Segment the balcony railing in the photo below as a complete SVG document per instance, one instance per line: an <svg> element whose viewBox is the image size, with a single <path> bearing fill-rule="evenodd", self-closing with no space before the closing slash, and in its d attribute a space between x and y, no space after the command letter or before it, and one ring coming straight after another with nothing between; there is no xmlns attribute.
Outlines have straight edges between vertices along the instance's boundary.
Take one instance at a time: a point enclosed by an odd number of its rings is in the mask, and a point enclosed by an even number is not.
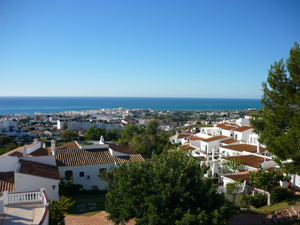
<svg viewBox="0 0 300 225"><path fill-rule="evenodd" d="M48 225L49 223L49 205L47 196L43 187L40 191L17 192L10 192L10 193L6 191L3 192L4 195L0 198L0 214L3 214L5 210L4 209L5 206L14 205L14 204L33 203L42 203L44 206L44 213L40 222L39 225Z"/></svg>

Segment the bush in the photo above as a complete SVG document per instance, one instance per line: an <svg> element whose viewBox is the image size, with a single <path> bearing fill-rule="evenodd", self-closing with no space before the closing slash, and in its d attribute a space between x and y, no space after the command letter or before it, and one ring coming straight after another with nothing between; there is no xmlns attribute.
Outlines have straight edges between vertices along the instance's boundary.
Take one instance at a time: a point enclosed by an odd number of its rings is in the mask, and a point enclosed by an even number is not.
<svg viewBox="0 0 300 225"><path fill-rule="evenodd" d="M274 204L282 201L290 197L291 195L291 194L290 190L279 187L275 187L272 192L272 196L271 194L272 199L270 200L272 200L272 204Z"/></svg>
<svg viewBox="0 0 300 225"><path fill-rule="evenodd" d="M62 196L70 196L78 194L81 189L82 189L83 185L77 184L73 184L73 179L72 177L68 180L65 179L65 177L62 177L60 182L59 185L59 195Z"/></svg>
<svg viewBox="0 0 300 225"><path fill-rule="evenodd" d="M250 208L250 205L256 208L266 205L267 205L267 195L257 192L254 196L250 195L243 195L238 198L238 201L241 205L241 207Z"/></svg>
<svg viewBox="0 0 300 225"><path fill-rule="evenodd" d="M257 193L253 196L251 196L250 200L250 204L256 208L261 207L267 205L267 195L259 192Z"/></svg>
<svg viewBox="0 0 300 225"><path fill-rule="evenodd" d="M237 200L238 200L238 201L241 205L241 207L250 208L250 200L252 196L248 195L242 195L240 196L239 196Z"/></svg>

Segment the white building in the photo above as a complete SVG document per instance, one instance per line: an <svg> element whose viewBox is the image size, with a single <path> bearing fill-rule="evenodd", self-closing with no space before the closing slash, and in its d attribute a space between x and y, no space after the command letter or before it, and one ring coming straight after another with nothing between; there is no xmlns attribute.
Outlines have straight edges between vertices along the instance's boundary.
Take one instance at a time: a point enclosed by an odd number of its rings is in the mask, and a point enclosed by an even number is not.
<svg viewBox="0 0 300 225"><path fill-rule="evenodd" d="M55 143L56 142L52 141L51 151L55 154L57 166L58 166L60 175L66 177L66 179L73 177L74 184L82 184L84 189L92 189L95 185L101 190L107 189L107 185L105 181L99 179L99 174L103 171L109 171L119 163L128 163L131 161L143 161L142 156L131 151L128 148L112 144L105 143L103 137L99 144L91 145L80 146L77 142L70 143L64 146L60 146L59 148L55 149Z"/></svg>
<svg viewBox="0 0 300 225"><path fill-rule="evenodd" d="M67 129L72 130L79 130L86 131L89 127L93 126L103 128L109 130L115 129L118 130L123 129L126 127L118 120L114 121L100 120L96 120L70 119L61 119L57 120L57 129L63 129L65 123L67 127Z"/></svg>

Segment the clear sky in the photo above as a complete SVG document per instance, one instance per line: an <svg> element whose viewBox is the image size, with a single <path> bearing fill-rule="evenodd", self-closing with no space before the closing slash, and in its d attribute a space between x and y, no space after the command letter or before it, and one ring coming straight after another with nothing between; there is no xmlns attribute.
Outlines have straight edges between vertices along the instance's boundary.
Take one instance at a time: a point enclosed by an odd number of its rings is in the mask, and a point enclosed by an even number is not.
<svg viewBox="0 0 300 225"><path fill-rule="evenodd" d="M282 58L286 59L294 42L300 42L300 1L296 0L248 0L220 0L216 1L200 0L123 0L119 1L111 0L50 0L27 0L0 0L0 96L83 96L168 97L239 98L261 98L261 82L266 80L270 64Z"/></svg>

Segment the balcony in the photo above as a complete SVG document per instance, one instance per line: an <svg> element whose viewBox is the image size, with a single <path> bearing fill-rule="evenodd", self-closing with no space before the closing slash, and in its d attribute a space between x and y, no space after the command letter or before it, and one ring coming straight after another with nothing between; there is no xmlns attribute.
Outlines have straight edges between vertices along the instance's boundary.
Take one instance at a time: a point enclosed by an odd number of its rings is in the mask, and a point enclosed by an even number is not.
<svg viewBox="0 0 300 225"><path fill-rule="evenodd" d="M49 225L49 205L46 193L43 188L39 191L19 192L9 192L5 191L3 197L0 197L0 225L23 224L28 224Z"/></svg>

